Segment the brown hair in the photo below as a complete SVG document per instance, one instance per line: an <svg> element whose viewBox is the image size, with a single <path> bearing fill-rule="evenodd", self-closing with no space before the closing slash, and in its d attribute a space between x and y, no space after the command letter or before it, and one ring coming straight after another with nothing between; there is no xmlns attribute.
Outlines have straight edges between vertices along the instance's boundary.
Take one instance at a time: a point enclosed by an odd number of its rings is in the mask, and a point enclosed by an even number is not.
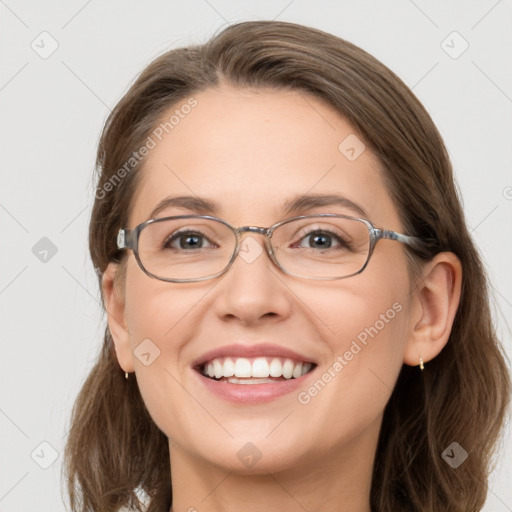
<svg viewBox="0 0 512 512"><path fill-rule="evenodd" d="M100 278L110 261L121 261L116 244L116 232L127 223L141 162L114 184L112 180L136 149L140 148L168 109L198 92L225 83L239 87L292 89L307 92L327 102L350 123L384 165L386 182L407 233L435 240L421 260L430 259L440 251L451 251L459 257L463 268L462 295L449 340L440 354L426 365L424 372L404 364L385 410L372 476L371 507L376 512L466 512L482 510L487 494L487 480L510 398L510 377L492 320L485 272L468 230L458 196L447 151L432 119L407 86L388 68L357 46L319 30L286 22L256 21L230 25L203 45L174 49L158 57L145 69L110 114L102 133L97 156L98 186L90 223L89 244L92 260ZM108 326L101 351L75 402L65 453L66 478L73 511L116 511L125 506L141 510L138 492L145 492L149 512L167 512L172 502L168 439L153 422L142 400L134 374L127 383L117 360ZM454 440L470 454L455 471L440 455Z"/></svg>

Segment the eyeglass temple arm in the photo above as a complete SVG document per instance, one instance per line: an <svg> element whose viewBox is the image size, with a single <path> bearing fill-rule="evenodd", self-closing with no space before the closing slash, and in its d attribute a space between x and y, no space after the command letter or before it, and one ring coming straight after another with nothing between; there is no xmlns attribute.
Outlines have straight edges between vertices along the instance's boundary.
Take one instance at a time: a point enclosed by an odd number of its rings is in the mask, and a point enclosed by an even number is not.
<svg viewBox="0 0 512 512"><path fill-rule="evenodd" d="M414 236L406 235L389 230L375 229L375 234L377 239L381 238L384 239L395 240L408 245L415 248L420 248L423 246L422 239Z"/></svg>
<svg viewBox="0 0 512 512"><path fill-rule="evenodd" d="M123 249L132 248L132 234L133 232L129 230L121 228L118 233L117 238L117 245L118 249Z"/></svg>

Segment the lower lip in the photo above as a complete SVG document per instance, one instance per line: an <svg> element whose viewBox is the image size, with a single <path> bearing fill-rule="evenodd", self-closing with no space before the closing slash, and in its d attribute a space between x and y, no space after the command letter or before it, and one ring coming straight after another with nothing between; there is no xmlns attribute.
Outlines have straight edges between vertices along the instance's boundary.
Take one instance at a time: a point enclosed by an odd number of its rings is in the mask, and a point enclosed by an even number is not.
<svg viewBox="0 0 512 512"><path fill-rule="evenodd" d="M316 367L308 373L296 379L292 379L284 381L277 381L274 383L250 384L235 384L223 381L218 381L206 377L196 370L193 370L197 375L202 383L206 386L208 390L220 397L233 403L256 404L268 402L295 391L299 388L304 385L305 381L315 372Z"/></svg>

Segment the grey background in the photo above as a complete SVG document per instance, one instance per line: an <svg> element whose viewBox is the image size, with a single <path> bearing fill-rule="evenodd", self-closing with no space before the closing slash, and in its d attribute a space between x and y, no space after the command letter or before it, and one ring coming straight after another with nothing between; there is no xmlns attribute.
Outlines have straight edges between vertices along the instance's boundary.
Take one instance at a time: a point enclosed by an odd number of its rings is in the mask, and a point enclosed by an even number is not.
<svg viewBox="0 0 512 512"><path fill-rule="evenodd" d="M510 322L512 307L512 249L510 222L512 215L512 2L507 0L453 1L307 1L294 0L249 2L229 0L151 1L74 0L69 2L0 0L0 139L2 144L0 154L0 217L3 247L0 256L1 355L0 360L0 511L63 510L60 476L62 454L72 404L101 344L104 321L99 304L99 291L87 250L87 228L93 197L92 167L100 131L108 113L138 74L155 56L172 47L204 42L215 30L229 22L256 19L277 19L310 25L342 37L364 48L396 72L413 90L435 120L449 150L464 203L467 220L487 266L495 294L496 321L510 358L511 346ZM509 427L496 469L492 475L486 512L512 511L511 476L511 443ZM55 52L46 58L52 44L59 44Z"/></svg>

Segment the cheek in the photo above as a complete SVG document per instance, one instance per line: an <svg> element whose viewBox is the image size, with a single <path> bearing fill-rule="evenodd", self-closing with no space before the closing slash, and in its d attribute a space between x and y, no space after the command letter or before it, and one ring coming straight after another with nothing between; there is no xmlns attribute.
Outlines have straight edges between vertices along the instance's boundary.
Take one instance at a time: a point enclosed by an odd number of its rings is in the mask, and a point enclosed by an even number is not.
<svg viewBox="0 0 512 512"><path fill-rule="evenodd" d="M190 405L190 396L181 384L183 372L189 370L184 366L190 359L188 352L189 341L196 336L196 330L200 324L199 319L194 317L195 309L204 293L190 287L185 291L178 285L157 281L140 273L134 272L127 275L126 288L126 317L138 386L144 402L150 415L157 426L168 436L186 436L186 430L172 411L181 411Z"/></svg>
<svg viewBox="0 0 512 512"><path fill-rule="evenodd" d="M298 400L304 413L308 414L312 436L321 429L325 438L318 441L318 449L338 440L340 435L355 436L375 421L382 413L391 395L403 363L403 354L406 338L408 303L408 272L399 270L392 275L383 272L385 265L380 268L375 264L366 275L355 276L336 286L323 287L322 292L307 304L316 314L309 314L308 321L315 322L320 330L319 338L328 348L326 360L317 378L309 388L301 390ZM327 429L324 425L333 425Z"/></svg>
<svg viewBox="0 0 512 512"><path fill-rule="evenodd" d="M160 299L159 287L157 282L143 275L139 276L128 277L126 288L127 295L126 304L126 319L132 347L134 351L141 341L145 339L149 339L158 346L166 329L169 329L169 324L172 320L173 310L172 305L163 303Z"/></svg>
<svg viewBox="0 0 512 512"><path fill-rule="evenodd" d="M135 352L138 346L144 339L150 339L159 350L162 356L168 353L178 354L186 340L194 335L189 319L191 312L201 299L201 294L190 289L183 290L181 285L170 283L160 282L143 275L138 275L132 279L128 278L127 283L126 317L132 348Z"/></svg>
<svg viewBox="0 0 512 512"><path fill-rule="evenodd" d="M400 251L392 252L388 257L375 258L363 272L344 281L324 287L314 300L311 309L320 312L321 322L317 322L322 328L321 337L329 341L332 362L342 357L343 373L348 374L353 378L367 379L369 372L374 371L388 387L392 388L402 364L407 332L409 300L409 279L405 258Z"/></svg>
<svg viewBox="0 0 512 512"><path fill-rule="evenodd" d="M402 294L383 291L365 296L345 293L339 300L339 307L336 312L331 310L331 315L334 334L331 336L333 353L333 359L341 356L343 365L349 369L348 373L365 371L374 368L391 387L393 383L397 367L401 366L405 342L406 309Z"/></svg>
<svg viewBox="0 0 512 512"><path fill-rule="evenodd" d="M169 342L173 328L182 314L183 301L175 300L168 284L146 276L138 267L135 261L131 261L127 268L125 290L126 294L125 309L125 317L137 379L139 383L161 374L166 365L166 353L172 352L173 348Z"/></svg>

